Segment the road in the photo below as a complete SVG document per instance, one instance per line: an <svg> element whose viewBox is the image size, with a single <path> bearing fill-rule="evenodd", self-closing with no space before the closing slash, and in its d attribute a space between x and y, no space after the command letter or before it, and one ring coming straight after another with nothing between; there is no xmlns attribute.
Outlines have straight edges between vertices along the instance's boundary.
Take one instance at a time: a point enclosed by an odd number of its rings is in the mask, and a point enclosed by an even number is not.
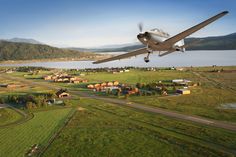
<svg viewBox="0 0 236 157"><path fill-rule="evenodd" d="M84 97L96 99L111 103L119 105L133 108L148 112L159 114L169 117L181 120L189 121L205 125L221 128L233 131L236 131L236 124L234 123L230 123L222 121L215 120L204 118L198 116L188 115L181 113L164 109L156 107L152 107L137 103L131 102L124 100L117 99L104 97L94 95L90 95L86 93L78 91L70 91L74 94L76 94Z"/></svg>
<svg viewBox="0 0 236 157"><path fill-rule="evenodd" d="M111 103L121 106L125 106L128 107L133 108L147 112L149 112L163 115L169 117L181 120L188 121L208 126L211 126L228 130L232 131L236 131L236 124L217 120L209 119L197 116L189 115L188 115L181 113L160 108L147 106L143 104L131 102L129 102L125 100L111 98L93 95L88 93L76 90L70 90L70 93L74 95L78 95L82 97L95 99L100 100ZM47 82L34 82L31 80L27 80L22 78L9 76L10 75L0 75L2 77L7 79L21 81L21 82L33 85L42 86L51 89L59 90L58 89L62 88L54 84L51 84Z"/></svg>

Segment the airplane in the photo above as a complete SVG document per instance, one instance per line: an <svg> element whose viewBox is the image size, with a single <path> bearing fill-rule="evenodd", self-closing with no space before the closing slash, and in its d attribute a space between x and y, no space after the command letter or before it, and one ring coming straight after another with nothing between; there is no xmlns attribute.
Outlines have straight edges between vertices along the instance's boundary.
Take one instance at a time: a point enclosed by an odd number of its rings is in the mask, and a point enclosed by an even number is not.
<svg viewBox="0 0 236 157"><path fill-rule="evenodd" d="M159 56L161 57L177 51L185 52L185 48L190 45L185 45L184 42L184 38L185 38L213 22L227 14L228 14L228 11L224 11L220 13L196 25L172 37L167 33L159 29L151 29L153 30L143 32L142 30L143 28L141 24L139 26L140 33L137 36L138 40L147 47L142 48L123 54L105 59L93 62L93 64L97 64L111 61L116 60L118 60L135 56L143 54L147 54L146 58L144 56L144 60L147 64L150 60L149 59L149 55L154 52L159 52Z"/></svg>

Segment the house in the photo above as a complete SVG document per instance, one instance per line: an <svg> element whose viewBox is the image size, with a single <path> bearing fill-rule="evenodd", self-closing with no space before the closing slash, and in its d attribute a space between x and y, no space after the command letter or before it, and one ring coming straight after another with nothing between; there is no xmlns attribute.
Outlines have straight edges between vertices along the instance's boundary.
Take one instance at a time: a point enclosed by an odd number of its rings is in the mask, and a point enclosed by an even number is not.
<svg viewBox="0 0 236 157"><path fill-rule="evenodd" d="M114 81L113 84L114 86L118 86L119 84L119 82L118 81Z"/></svg>
<svg viewBox="0 0 236 157"><path fill-rule="evenodd" d="M92 89L94 88L94 85L90 84L87 86L87 88Z"/></svg>
<svg viewBox="0 0 236 157"><path fill-rule="evenodd" d="M68 94L70 93L68 93L64 90L62 89L57 92L56 91L56 95L60 98L63 98L71 96Z"/></svg>
<svg viewBox="0 0 236 157"><path fill-rule="evenodd" d="M176 92L183 95L190 94L191 93L189 89L179 89L177 90L176 91Z"/></svg>
<svg viewBox="0 0 236 157"><path fill-rule="evenodd" d="M73 80L72 83L77 84L78 84L82 81L78 80Z"/></svg>
<svg viewBox="0 0 236 157"><path fill-rule="evenodd" d="M9 84L5 87L10 88L18 88L23 87L23 85L17 84Z"/></svg>
<svg viewBox="0 0 236 157"><path fill-rule="evenodd" d="M108 84L104 82L99 85L103 87L107 85Z"/></svg>
<svg viewBox="0 0 236 157"><path fill-rule="evenodd" d="M81 83L87 83L89 81L85 79L81 81L83 82Z"/></svg>
<svg viewBox="0 0 236 157"><path fill-rule="evenodd" d="M172 80L172 82L177 84L180 85L184 86L188 86L188 83L189 85L192 81L184 79L174 79L176 80Z"/></svg>
<svg viewBox="0 0 236 157"><path fill-rule="evenodd" d="M179 67L175 69L178 71L184 71L184 68Z"/></svg>
<svg viewBox="0 0 236 157"><path fill-rule="evenodd" d="M50 75L46 75L48 76L44 76L44 80L52 80L52 76Z"/></svg>
<svg viewBox="0 0 236 157"><path fill-rule="evenodd" d="M50 99L46 101L49 106L54 105L59 105L65 103L63 101L59 100L58 101L54 99Z"/></svg>
<svg viewBox="0 0 236 157"><path fill-rule="evenodd" d="M107 82L107 84L105 85L109 86L113 86L113 82Z"/></svg>

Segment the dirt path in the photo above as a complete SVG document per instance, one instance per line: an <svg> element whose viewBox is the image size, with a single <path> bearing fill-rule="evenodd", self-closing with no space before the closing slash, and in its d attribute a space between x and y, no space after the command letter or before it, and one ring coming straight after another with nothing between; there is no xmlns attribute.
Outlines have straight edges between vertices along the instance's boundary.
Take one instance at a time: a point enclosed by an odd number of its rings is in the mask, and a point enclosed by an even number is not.
<svg viewBox="0 0 236 157"><path fill-rule="evenodd" d="M5 104L4 104L0 104L0 109L3 108L5 108L9 106Z"/></svg>

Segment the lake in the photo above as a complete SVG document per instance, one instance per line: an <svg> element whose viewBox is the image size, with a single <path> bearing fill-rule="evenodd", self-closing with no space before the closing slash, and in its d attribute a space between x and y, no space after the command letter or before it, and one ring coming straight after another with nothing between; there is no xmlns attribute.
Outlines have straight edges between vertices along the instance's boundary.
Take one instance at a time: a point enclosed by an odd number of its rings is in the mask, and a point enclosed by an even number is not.
<svg viewBox="0 0 236 157"><path fill-rule="evenodd" d="M143 59L146 55L141 55L130 59L126 59L99 64L92 64L92 61L69 61L49 62L36 62L32 63L10 64L0 64L0 66L24 66L45 67L49 68L70 69L80 69L91 68L114 67L122 67L126 66L143 67L178 67L201 66L210 66L214 65L221 66L231 66L236 65L236 50L218 50L216 51L187 51L183 53L181 52L175 52L171 54L161 57L160 57L156 54L151 54L150 57L150 61L149 63L145 63ZM120 54L125 52L121 52L119 53L115 52L114 54Z"/></svg>

